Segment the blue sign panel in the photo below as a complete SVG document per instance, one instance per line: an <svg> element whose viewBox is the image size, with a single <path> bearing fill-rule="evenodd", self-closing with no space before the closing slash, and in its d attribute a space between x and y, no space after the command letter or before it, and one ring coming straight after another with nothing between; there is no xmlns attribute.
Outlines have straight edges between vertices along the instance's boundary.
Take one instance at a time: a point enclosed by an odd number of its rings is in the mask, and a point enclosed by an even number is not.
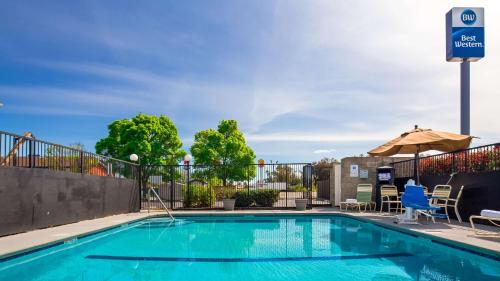
<svg viewBox="0 0 500 281"><path fill-rule="evenodd" d="M446 14L446 47L447 61L462 61L466 59L469 61L476 61L484 57L485 52L484 19L484 8L453 8Z"/></svg>

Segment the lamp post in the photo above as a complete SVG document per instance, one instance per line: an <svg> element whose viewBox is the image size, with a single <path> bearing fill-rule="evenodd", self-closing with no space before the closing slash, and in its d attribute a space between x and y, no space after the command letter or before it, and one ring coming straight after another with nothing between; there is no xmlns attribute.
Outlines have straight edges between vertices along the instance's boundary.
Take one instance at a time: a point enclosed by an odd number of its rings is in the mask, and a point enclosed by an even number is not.
<svg viewBox="0 0 500 281"><path fill-rule="evenodd" d="M135 163L139 162L137 166L136 167L137 171L138 187L139 208L139 211L142 207L142 186L141 173L141 169L138 155L136 154L131 154L129 157L130 161L134 163ZM149 207L148 210L149 212Z"/></svg>
<svg viewBox="0 0 500 281"><path fill-rule="evenodd" d="M192 156L190 154L186 154L184 157L184 165L189 165L190 161L192 160Z"/></svg>
<svg viewBox="0 0 500 281"><path fill-rule="evenodd" d="M264 179L264 171L265 163L264 159L260 159L258 160L258 164L259 172L258 179L257 184L258 182L258 187L263 187Z"/></svg>
<svg viewBox="0 0 500 281"><path fill-rule="evenodd" d="M189 207L191 206L190 197L190 161L192 160L192 156L190 154L186 154L184 157L184 169L186 169L186 176L187 194L187 206Z"/></svg>

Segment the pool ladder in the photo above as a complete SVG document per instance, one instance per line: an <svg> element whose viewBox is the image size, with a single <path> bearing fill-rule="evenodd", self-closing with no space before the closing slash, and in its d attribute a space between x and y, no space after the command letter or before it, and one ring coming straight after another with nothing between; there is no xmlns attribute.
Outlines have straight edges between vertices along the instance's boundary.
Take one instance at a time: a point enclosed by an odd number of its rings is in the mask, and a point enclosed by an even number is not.
<svg viewBox="0 0 500 281"><path fill-rule="evenodd" d="M168 215L172 221L175 221L175 218L173 217L165 203L163 201L158 194L152 187L150 190L151 191L152 191L154 195L159 201L166 211ZM149 207L148 210L149 212Z"/></svg>

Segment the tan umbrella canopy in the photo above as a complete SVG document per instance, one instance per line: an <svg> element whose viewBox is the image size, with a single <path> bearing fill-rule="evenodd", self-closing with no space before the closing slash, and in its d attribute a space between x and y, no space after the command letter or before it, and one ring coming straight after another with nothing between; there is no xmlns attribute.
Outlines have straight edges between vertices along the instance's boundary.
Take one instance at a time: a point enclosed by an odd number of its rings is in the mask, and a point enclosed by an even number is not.
<svg viewBox="0 0 500 281"><path fill-rule="evenodd" d="M472 138L471 136L438 131L434 131L430 129L419 128L415 125L415 129L404 133L399 137L388 142L368 152L369 156L391 156L397 154L415 154L415 171L417 182L419 184L418 165L418 153L431 150L436 150L444 152L451 152L468 148L471 142Z"/></svg>

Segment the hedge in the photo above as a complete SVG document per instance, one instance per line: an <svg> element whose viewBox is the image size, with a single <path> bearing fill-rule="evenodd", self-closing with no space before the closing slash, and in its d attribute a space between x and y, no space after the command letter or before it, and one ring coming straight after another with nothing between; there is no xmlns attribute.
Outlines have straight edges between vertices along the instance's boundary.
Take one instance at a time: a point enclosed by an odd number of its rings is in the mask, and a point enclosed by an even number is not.
<svg viewBox="0 0 500 281"><path fill-rule="evenodd" d="M235 207L249 207L253 206L264 207L272 207L274 203L278 202L280 191L278 190L253 190L249 192L247 191L239 191L234 193L233 198L236 199L235 203Z"/></svg>
<svg viewBox="0 0 500 281"><path fill-rule="evenodd" d="M235 207L249 207L254 204L254 200L250 194L246 191L237 191L239 192L235 192L232 197L235 197L232 199L236 199L235 202Z"/></svg>
<svg viewBox="0 0 500 281"><path fill-rule="evenodd" d="M274 203L278 201L280 192L279 190L255 190L250 193L252 198L253 198L257 206L264 207L272 207Z"/></svg>
<svg viewBox="0 0 500 281"><path fill-rule="evenodd" d="M189 193L187 187L183 186L182 190L183 194L184 207L190 208L211 207L216 202L216 198L215 193L213 189L207 186L195 185L189 185Z"/></svg>

